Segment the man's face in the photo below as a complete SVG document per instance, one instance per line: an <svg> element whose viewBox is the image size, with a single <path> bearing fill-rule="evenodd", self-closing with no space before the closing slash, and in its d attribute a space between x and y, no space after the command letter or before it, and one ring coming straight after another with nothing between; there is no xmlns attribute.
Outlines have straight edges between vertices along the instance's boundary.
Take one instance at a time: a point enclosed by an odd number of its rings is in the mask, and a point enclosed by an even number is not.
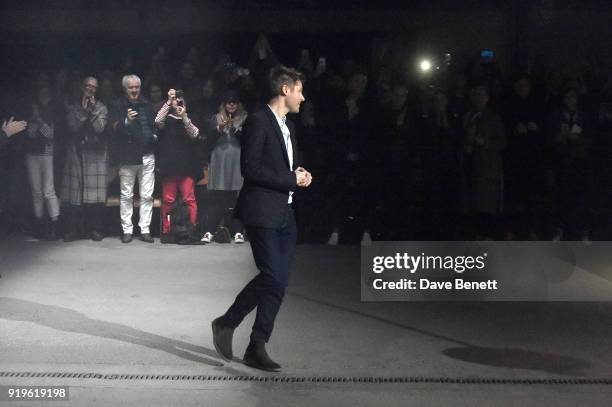
<svg viewBox="0 0 612 407"><path fill-rule="evenodd" d="M136 79L131 79L127 81L127 83L125 89L126 96L127 96L129 100L134 101L138 100L140 93L141 86L139 82L140 81L134 80Z"/></svg>
<svg viewBox="0 0 612 407"><path fill-rule="evenodd" d="M286 102L288 109L289 107L289 112L294 113L298 113L300 108L300 104L305 101L305 97L303 95L303 85L301 81L296 81L296 82L292 89L291 87L287 86L288 89L286 95Z"/></svg>
<svg viewBox="0 0 612 407"><path fill-rule="evenodd" d="M98 82L94 79L87 79L87 80L83 82L82 90L85 97L93 97L96 93L98 86Z"/></svg>

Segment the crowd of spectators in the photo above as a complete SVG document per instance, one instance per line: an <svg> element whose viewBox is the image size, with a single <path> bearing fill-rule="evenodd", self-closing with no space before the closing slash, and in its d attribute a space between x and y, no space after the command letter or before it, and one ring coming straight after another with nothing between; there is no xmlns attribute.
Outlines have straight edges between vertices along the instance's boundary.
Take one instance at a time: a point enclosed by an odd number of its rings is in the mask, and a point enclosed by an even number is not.
<svg viewBox="0 0 612 407"><path fill-rule="evenodd" d="M97 241L120 230L131 238L135 179L139 179L140 212L139 230L145 241L152 241L149 223L158 223L163 243L171 242L172 217L185 209L185 218L202 242L233 240L239 244L248 238L231 212L242 183L239 166L241 129L249 114L267 104L267 72L280 63L297 68L306 75L305 101L295 122L302 161L317 179L308 192L297 191L296 204L302 240L333 244L367 242L374 240L458 240L469 239L571 240L608 239L612 233L612 225L605 223L611 208L612 174L606 168L612 154L612 79L603 67L570 73L553 66L522 72L502 72L494 58L469 58L465 64L446 61L429 73L410 71L390 49L370 58L341 58L319 55L315 49L301 49L293 60L277 56L265 35L258 35L251 53L235 61L227 54L209 55L193 46L178 64L159 46L147 61L136 62L128 55L120 67L86 73L61 67L34 75L22 95L28 102L19 110L6 95L2 106L0 222L5 230L23 228L37 237L73 239L87 237ZM129 141L132 120L141 127L138 150ZM161 197L160 222L150 220L154 197ZM120 195L120 215L112 212L111 197ZM138 78L139 94L131 99L129 85ZM136 73L134 65L148 67Z"/></svg>

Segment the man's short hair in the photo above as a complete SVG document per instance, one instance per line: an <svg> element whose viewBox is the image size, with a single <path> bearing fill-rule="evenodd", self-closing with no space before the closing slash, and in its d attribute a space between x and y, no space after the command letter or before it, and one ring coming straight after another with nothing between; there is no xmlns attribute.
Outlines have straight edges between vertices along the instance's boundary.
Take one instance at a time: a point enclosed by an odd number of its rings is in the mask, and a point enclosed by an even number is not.
<svg viewBox="0 0 612 407"><path fill-rule="evenodd" d="M269 78L270 94L272 98L281 94L281 90L283 85L288 85L292 89L298 81L304 83L305 77L301 72L296 69L287 67L282 65L280 65L271 69Z"/></svg>
<svg viewBox="0 0 612 407"><path fill-rule="evenodd" d="M141 84L141 80L138 76L133 74L131 74L123 76L122 80L122 84L123 88L127 88L127 85L128 81L132 80L136 80L139 84Z"/></svg>

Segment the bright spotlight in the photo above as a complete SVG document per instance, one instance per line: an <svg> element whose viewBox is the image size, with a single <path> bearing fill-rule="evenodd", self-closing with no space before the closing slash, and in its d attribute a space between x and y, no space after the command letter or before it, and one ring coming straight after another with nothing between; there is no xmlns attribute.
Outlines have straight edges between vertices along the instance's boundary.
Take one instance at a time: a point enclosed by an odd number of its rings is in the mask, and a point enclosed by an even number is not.
<svg viewBox="0 0 612 407"><path fill-rule="evenodd" d="M432 65L430 61L426 59L420 62L420 68L422 72L427 72L431 70Z"/></svg>

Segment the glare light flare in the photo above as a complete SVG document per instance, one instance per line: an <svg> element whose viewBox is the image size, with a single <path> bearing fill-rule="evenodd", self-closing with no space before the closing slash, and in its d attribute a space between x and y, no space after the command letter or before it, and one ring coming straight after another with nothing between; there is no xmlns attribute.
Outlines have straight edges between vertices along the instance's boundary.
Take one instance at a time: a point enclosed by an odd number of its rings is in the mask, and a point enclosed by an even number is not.
<svg viewBox="0 0 612 407"><path fill-rule="evenodd" d="M425 59L420 62L419 66L422 72L428 72L431 70L432 66L431 60Z"/></svg>

